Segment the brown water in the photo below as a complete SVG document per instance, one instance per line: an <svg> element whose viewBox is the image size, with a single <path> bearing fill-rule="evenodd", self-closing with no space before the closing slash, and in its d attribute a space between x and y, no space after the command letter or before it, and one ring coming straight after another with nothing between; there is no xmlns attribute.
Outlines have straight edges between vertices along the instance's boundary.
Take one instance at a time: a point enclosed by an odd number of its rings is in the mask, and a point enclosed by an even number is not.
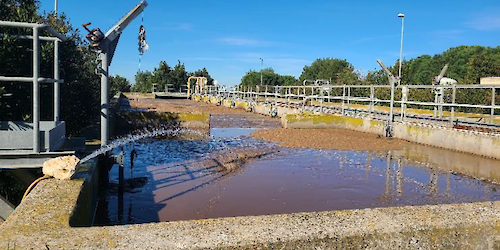
<svg viewBox="0 0 500 250"><path fill-rule="evenodd" d="M130 173L127 167L126 178L143 177L149 180L142 186L131 187L121 194L112 188L102 197L98 210L96 224L120 224L183 220L250 215L257 215L377 207L468 202L491 200L500 200L499 184L500 168L499 161L417 145L408 145L404 150L380 152L366 152L281 148L246 137L254 129L244 128L212 128L212 134L219 142L144 140L134 146L139 156ZM235 149L265 150L274 152L259 159L249 160L233 172L220 171L211 159L227 151L224 147ZM116 182L117 172L116 167L111 170L111 181ZM130 152L132 145L123 148L125 152ZM232 117L235 121L246 118Z"/></svg>

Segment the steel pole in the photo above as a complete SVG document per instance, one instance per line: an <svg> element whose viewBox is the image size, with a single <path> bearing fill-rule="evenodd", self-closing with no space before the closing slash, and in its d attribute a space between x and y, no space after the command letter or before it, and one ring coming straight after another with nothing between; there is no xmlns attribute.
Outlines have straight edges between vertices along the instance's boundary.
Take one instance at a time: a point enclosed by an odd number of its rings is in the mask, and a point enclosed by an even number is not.
<svg viewBox="0 0 500 250"><path fill-rule="evenodd" d="M60 83L57 81L60 79L59 66L59 41L55 41L54 44L54 79L56 80L54 83L54 121L60 121Z"/></svg>
<svg viewBox="0 0 500 250"><path fill-rule="evenodd" d="M102 69L101 76L101 146L107 145L109 136L108 131L109 133L109 123L108 125L109 119L109 106L108 87L109 65L108 61L109 57L107 50L103 50L101 54L101 65Z"/></svg>
<svg viewBox="0 0 500 250"><path fill-rule="evenodd" d="M59 41L55 39L54 44L54 78L57 82L54 82L54 121L60 121L60 83L57 81L60 79L59 66ZM55 0L55 18L57 21L58 6L58 2L59 1Z"/></svg>
<svg viewBox="0 0 500 250"><path fill-rule="evenodd" d="M398 83L401 84L402 69L403 51L403 47L404 29L404 15L402 18L401 39L400 52L399 69L399 78Z"/></svg>
<svg viewBox="0 0 500 250"><path fill-rule="evenodd" d="M264 59L260 58L261 62L261 71L260 69L261 76L260 83L262 86L263 82L263 72L262 74L263 66L263 60Z"/></svg>
<svg viewBox="0 0 500 250"><path fill-rule="evenodd" d="M39 125L40 121L40 104L39 81L38 83L40 65L39 58L39 31L37 27L34 27L33 30L33 151L36 153L40 152L40 135L39 131L40 129Z"/></svg>

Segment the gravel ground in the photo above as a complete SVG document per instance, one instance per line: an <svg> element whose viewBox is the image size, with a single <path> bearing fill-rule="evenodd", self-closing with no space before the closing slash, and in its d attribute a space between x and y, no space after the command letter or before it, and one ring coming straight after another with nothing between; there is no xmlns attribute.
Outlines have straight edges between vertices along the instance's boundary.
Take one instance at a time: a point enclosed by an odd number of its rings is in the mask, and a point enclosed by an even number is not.
<svg viewBox="0 0 500 250"><path fill-rule="evenodd" d="M251 134L252 137L267 141L277 142L282 146L289 147L327 149L349 150L364 151L393 150L402 149L405 145L410 143L403 140L382 137L375 134L359 132L343 129L292 129L277 128L271 129L259 130Z"/></svg>

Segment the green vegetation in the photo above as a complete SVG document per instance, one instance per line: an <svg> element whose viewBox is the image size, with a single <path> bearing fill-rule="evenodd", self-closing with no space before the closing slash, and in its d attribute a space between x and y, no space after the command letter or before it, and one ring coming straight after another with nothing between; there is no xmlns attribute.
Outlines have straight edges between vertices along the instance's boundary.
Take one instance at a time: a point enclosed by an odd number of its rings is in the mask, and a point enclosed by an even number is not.
<svg viewBox="0 0 500 250"><path fill-rule="evenodd" d="M178 62L173 69L164 61L161 61L158 66L158 67L153 70L153 72L147 71L139 71L135 76L135 84L132 90L139 92L151 92L153 84L157 84L157 88L161 91L166 90L167 85L172 91L180 91L183 86L187 84L187 81L190 76L206 77L209 85L213 85L214 81L208 72L206 68L200 69L193 72L187 72L185 68L184 64L179 61Z"/></svg>
<svg viewBox="0 0 500 250"><path fill-rule="evenodd" d="M262 70L262 85L273 86L294 85L298 85L298 80L293 76L284 75L280 75L274 72L273 68L267 68ZM241 86L253 86L260 85L261 77L261 71L256 71L250 70L243 77L241 81Z"/></svg>
<svg viewBox="0 0 500 250"><path fill-rule="evenodd" d="M113 96L119 92L129 92L131 88L130 82L125 78L121 76L117 75L115 76L110 76L109 79L109 92L110 96Z"/></svg>
<svg viewBox="0 0 500 250"><path fill-rule="evenodd" d="M433 56L425 55L407 61L403 61L402 76L402 84L407 85L431 85L434 77L438 75L447 62L449 64L449 68L445 76L457 80L459 84L479 84L480 77L500 76L500 47L465 46L451 48L444 52ZM388 84L387 77L382 72L382 70L376 70L368 73L365 81L369 84ZM393 74L397 75L398 71L398 61L390 69Z"/></svg>
<svg viewBox="0 0 500 250"><path fill-rule="evenodd" d="M354 67L350 63L345 60L330 58L325 58L323 59L318 59L309 66L304 66L302 73L300 77L300 81L309 80L325 79L335 84L359 84L359 77L354 71Z"/></svg>

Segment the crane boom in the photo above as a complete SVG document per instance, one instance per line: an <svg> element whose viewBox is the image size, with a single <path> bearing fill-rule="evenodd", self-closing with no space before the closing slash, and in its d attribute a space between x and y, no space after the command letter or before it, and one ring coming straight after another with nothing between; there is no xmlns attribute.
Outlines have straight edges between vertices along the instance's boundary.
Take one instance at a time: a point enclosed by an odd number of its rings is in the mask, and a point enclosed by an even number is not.
<svg viewBox="0 0 500 250"><path fill-rule="evenodd" d="M148 4L145 0L143 0L123 17L122 19L109 30L107 32L105 35L105 39L109 40L109 42L110 42L117 38L128 25L146 8Z"/></svg>

